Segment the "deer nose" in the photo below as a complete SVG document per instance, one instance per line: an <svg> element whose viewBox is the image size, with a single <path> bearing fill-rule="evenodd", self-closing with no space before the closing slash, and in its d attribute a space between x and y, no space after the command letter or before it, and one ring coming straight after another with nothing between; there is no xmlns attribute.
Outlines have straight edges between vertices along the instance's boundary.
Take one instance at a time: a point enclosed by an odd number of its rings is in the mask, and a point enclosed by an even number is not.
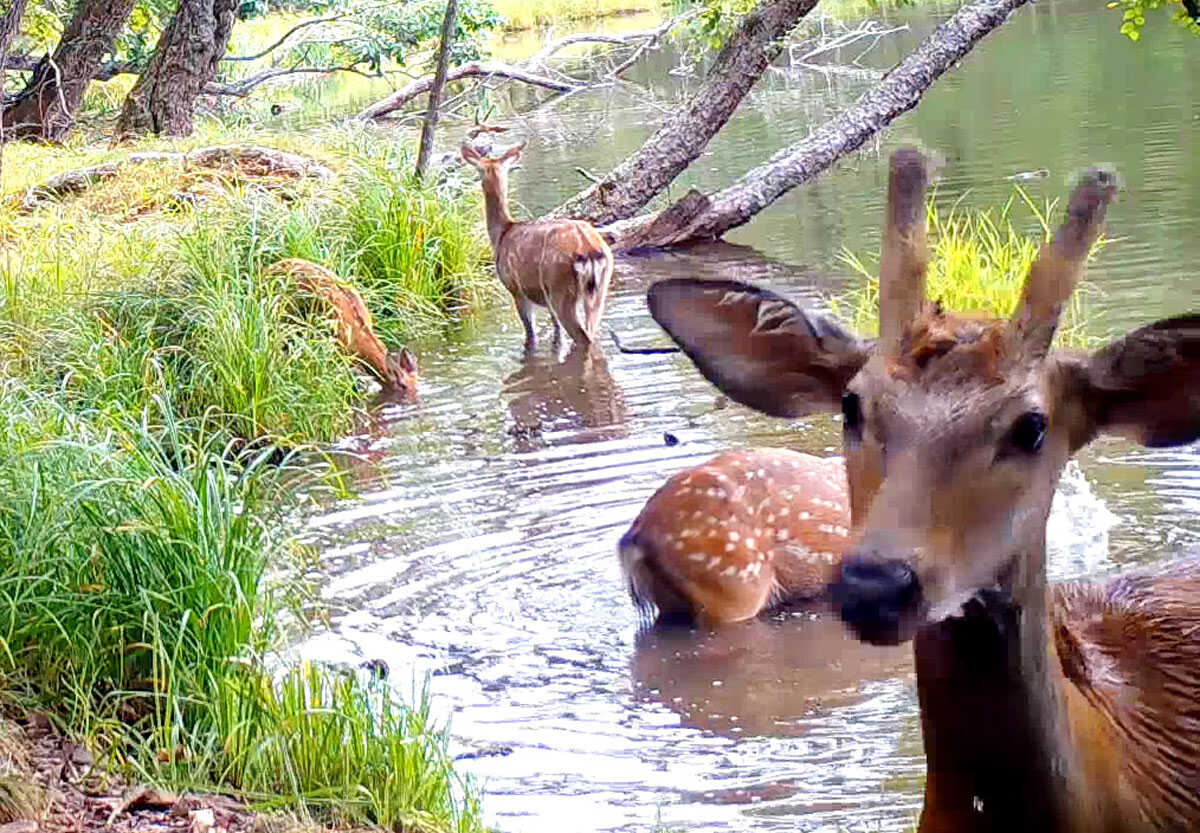
<svg viewBox="0 0 1200 833"><path fill-rule="evenodd" d="M912 616L920 604L920 585L914 572L907 561L851 554L843 562L838 579L831 589L835 604L842 619L870 642L891 642L899 640L903 622Z"/></svg>

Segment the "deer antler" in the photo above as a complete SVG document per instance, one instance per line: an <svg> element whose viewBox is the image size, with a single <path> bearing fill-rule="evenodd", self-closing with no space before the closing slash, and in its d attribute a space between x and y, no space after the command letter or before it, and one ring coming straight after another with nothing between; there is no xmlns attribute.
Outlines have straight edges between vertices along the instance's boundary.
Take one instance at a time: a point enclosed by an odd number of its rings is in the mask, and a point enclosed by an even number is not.
<svg viewBox="0 0 1200 833"><path fill-rule="evenodd" d="M891 155L889 182L884 231L881 249L879 313L880 331L880 350L883 355L893 356L898 353L902 338L918 314L924 299L927 257L925 195L930 173L930 162L923 153L913 148L898 149Z"/></svg>
<svg viewBox="0 0 1200 833"><path fill-rule="evenodd" d="M1051 241L1043 246L1031 268L1011 324L1018 339L1027 345L1034 357L1040 358L1047 353L1058 324L1063 304L1067 301L1083 273L1088 255L1100 232L1108 208L1120 186L1115 171L1097 167L1085 171L1070 198L1067 217L1055 233Z"/></svg>

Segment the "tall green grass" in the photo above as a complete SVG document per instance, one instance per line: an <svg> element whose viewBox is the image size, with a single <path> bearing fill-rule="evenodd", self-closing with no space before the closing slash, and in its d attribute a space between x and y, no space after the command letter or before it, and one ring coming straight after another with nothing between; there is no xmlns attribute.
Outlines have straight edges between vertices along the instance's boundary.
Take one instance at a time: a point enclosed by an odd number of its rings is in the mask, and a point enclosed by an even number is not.
<svg viewBox="0 0 1200 833"><path fill-rule="evenodd" d="M325 264L359 288L375 314L381 337L392 347L431 335L468 315L484 293L486 243L480 232L475 189L452 181L424 185L411 179L408 154L353 132L326 133L317 153L340 171L336 184L326 187L298 184L270 193L252 183L215 188L200 207L149 204L136 166L113 183L101 204L114 207L115 217L72 199L28 215L0 209L0 230L7 228L12 252L0 254L0 368L78 406L139 412L165 393L181 419L207 418L237 438L265 437L288 444L337 438L351 429L365 397L349 359L335 341L333 324L321 310L307 309L286 277L262 277L264 267L283 257L303 257ZM137 206L137 219L129 221L127 204ZM170 194L171 188L159 185L152 195Z"/></svg>
<svg viewBox="0 0 1200 833"><path fill-rule="evenodd" d="M11 199L0 204L0 704L37 708L127 776L172 788L229 791L271 808L327 822L419 831L481 830L474 789L454 775L443 729L432 720L423 694L405 706L384 687L324 667L296 665L279 654L288 629L302 622L301 551L285 533L300 496L318 495L340 482L313 445L350 431L366 398L348 357L336 342L331 321L281 276L263 276L264 267L285 256L322 262L361 289L391 347L438 332L469 315L485 284L475 188L448 181L420 185L407 177L407 151L344 129L310 137L303 149L339 172L333 183L271 185L226 175L204 180L199 204L174 197L191 175L168 166L134 167L94 192L26 213ZM113 151L75 148L23 150L46 173L101 161Z"/></svg>
<svg viewBox="0 0 1200 833"><path fill-rule="evenodd" d="M236 455L202 424L179 423L169 401L140 415L78 412L8 379L0 420L0 701L44 710L130 776L176 788L229 790L268 806L324 821L422 831L479 830L480 822L473 790L454 776L443 730L434 724L422 696L413 707L401 705L382 687L317 666L292 666L273 654L281 637L281 617L296 615L294 600L305 597L292 544L277 533L297 479L319 487L320 471L296 458L268 466L268 451Z"/></svg>
<svg viewBox="0 0 1200 833"><path fill-rule="evenodd" d="M976 312L998 317L1009 317L1017 305L1026 276L1042 244L1049 241L1054 230L1050 224L1057 202L1053 201L1037 206L1020 187L999 209L968 210L956 205L941 211L931 199L927 207L930 256L926 279L926 298L940 302L948 310L966 313ZM878 332L878 256L862 257L847 251L842 253L842 262L863 279L859 285L828 300L832 311L859 333ZM1085 347L1093 341L1087 330L1087 284L1075 292L1065 308L1057 339L1060 344ZM1025 208L1036 231L1021 232L1014 218L1019 206ZM1102 238L1093 250L1092 255L1105 243Z"/></svg>

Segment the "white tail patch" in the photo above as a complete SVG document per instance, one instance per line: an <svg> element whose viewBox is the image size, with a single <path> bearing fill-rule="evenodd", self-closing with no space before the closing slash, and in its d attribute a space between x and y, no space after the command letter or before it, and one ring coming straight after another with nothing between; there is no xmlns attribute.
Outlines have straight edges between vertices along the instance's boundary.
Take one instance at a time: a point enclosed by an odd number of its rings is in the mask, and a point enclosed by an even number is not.
<svg viewBox="0 0 1200 833"><path fill-rule="evenodd" d="M604 252L597 251L591 253L578 255L573 262L573 267L582 290L589 296L596 294L602 287L608 264L608 258Z"/></svg>

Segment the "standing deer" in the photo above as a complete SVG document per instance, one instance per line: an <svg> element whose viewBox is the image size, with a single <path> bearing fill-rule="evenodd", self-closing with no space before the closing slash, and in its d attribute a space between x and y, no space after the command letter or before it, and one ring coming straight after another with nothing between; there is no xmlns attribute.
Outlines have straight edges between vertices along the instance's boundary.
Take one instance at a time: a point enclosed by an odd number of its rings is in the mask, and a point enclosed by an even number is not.
<svg viewBox="0 0 1200 833"><path fill-rule="evenodd" d="M823 596L838 566L848 540L849 510L845 475L840 459L825 459L783 449L749 449L722 453L705 463L674 475L651 497L620 542L618 550L634 603L644 614L656 609L661 620L732 622L748 619L775 605Z"/></svg>
<svg viewBox="0 0 1200 833"><path fill-rule="evenodd" d="M407 347L390 354L374 331L373 317L359 293L351 286L339 280L335 274L321 265L299 258L288 258L275 263L265 269L264 274L282 276L294 281L299 290L324 305L333 316L337 341L352 355L381 383L385 396L406 399L414 397L417 391L417 358Z"/></svg>
<svg viewBox="0 0 1200 833"><path fill-rule="evenodd" d="M920 833L951 831L1070 833L1200 830L1200 563L1186 561L1165 569L1132 573L1101 584L1046 584L1046 523L1056 482L1068 458L1101 433L1117 434L1149 446L1177 446L1200 438L1200 315L1184 315L1145 326L1090 354L1050 350L1061 309L1079 279L1117 185L1111 172L1087 171L1071 196L1067 219L1038 255L1010 321L957 317L924 300L926 159L914 150L893 154L882 247L879 340L864 341L770 293L747 285L670 281L651 287L650 310L708 378L733 398L771 413L795 414L841 407L854 533L832 591L842 618L861 640L883 645L913 640L927 773Z"/></svg>
<svg viewBox="0 0 1200 833"><path fill-rule="evenodd" d="M595 342L605 305L614 263L610 248L592 225L584 221L565 219L517 222L513 220L508 208L507 185L508 170L519 160L524 142L493 158L485 157L467 143L461 147L461 157L480 172L488 231L499 278L512 295L525 332L525 349L530 352L536 345L533 315L535 305L548 307L554 323L555 343L560 343L563 328L577 345L586 348Z"/></svg>

